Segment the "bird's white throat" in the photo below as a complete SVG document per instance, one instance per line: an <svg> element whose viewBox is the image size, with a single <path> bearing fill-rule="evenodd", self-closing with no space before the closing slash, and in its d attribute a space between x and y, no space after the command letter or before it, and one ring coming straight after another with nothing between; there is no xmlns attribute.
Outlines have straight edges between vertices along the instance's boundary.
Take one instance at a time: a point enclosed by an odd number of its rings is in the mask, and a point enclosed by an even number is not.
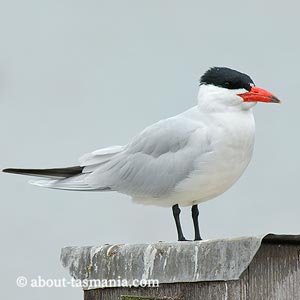
<svg viewBox="0 0 300 300"><path fill-rule="evenodd" d="M198 98L198 106L201 112L213 113L226 112L230 112L243 111L251 109L252 107L256 105L256 102L249 102L245 103L242 98L237 95L248 91L245 89L228 89L220 87L210 84L202 84L199 89Z"/></svg>

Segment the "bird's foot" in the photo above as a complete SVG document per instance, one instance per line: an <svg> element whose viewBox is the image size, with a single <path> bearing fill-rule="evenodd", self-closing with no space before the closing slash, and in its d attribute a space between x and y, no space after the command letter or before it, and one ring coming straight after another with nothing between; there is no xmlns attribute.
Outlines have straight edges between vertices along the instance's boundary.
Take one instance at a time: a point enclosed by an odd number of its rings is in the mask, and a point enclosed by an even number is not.
<svg viewBox="0 0 300 300"><path fill-rule="evenodd" d="M184 237L181 238L177 240L180 242L181 241L190 241L190 242L194 240L189 240Z"/></svg>
<svg viewBox="0 0 300 300"><path fill-rule="evenodd" d="M198 229L197 232L196 232L194 241L201 241L202 239L200 235L200 233Z"/></svg>

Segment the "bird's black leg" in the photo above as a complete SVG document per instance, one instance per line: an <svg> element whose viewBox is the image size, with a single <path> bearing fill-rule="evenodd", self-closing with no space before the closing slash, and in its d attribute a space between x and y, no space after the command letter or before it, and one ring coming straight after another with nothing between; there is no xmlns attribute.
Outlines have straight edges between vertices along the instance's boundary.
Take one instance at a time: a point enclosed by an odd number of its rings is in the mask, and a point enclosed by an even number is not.
<svg viewBox="0 0 300 300"><path fill-rule="evenodd" d="M195 233L195 241L199 240L203 240L202 239L200 235L199 224L198 220L199 212L198 207L197 205L193 205L192 208L192 215L194 227Z"/></svg>
<svg viewBox="0 0 300 300"><path fill-rule="evenodd" d="M186 240L183 234L180 222L180 213L181 211L177 203L176 205L172 206L173 214L175 220L178 236L178 241L186 241Z"/></svg>

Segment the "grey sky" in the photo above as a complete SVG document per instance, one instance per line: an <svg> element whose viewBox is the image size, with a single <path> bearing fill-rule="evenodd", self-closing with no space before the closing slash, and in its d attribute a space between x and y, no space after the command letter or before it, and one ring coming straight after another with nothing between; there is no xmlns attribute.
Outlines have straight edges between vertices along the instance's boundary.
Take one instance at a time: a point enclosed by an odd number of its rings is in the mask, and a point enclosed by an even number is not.
<svg viewBox="0 0 300 300"><path fill-rule="evenodd" d="M124 144L144 127L160 119L174 115L196 104L199 77L209 66L228 66L249 74L258 86L269 90L283 100L283 105L260 104L255 107L257 132L254 157L245 174L231 190L214 200L200 205L200 221L203 238L210 238L255 235L269 232L284 233L299 233L300 225L299 217L300 203L298 197L300 152L299 133L299 4L295 1L222 1L133 0L85 1L39 1L1 0L0 5L0 131L1 136L0 167L43 167L75 165L78 157L89 151L114 144ZM82 299L81 289L17 289L15 281L20 274L35 279L39 274L45 278L61 278L68 275L62 268L59 261L60 248L69 245L87 245L109 243L171 241L176 239L176 232L171 210L132 204L126 196L113 193L78 193L41 189L27 184L28 178L1 173L1 203L0 216L1 254L0 258L2 293L3 298L21 299ZM183 226L188 238L192 236L192 223L188 209L183 209Z"/></svg>

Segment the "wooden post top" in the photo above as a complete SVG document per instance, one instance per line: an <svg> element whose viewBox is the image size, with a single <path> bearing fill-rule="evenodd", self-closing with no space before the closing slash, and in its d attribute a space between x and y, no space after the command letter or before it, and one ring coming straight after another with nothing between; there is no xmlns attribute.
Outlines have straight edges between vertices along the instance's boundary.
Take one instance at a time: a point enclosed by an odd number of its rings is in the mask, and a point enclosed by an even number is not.
<svg viewBox="0 0 300 300"><path fill-rule="evenodd" d="M283 235L267 234L267 235L255 237L245 237L225 239L207 240L192 242L178 242L170 243L162 242L151 244L121 244L80 247L66 247L62 249L61 256L62 265L66 268L72 277L80 280L90 279L100 280L111 280L126 279L129 284L135 280L145 280L154 279L158 280L160 284L165 283L197 282L212 281L221 281L238 280L249 265L260 248L262 244L300 244L300 235ZM93 286L85 286L84 290L102 288L93 284Z"/></svg>

